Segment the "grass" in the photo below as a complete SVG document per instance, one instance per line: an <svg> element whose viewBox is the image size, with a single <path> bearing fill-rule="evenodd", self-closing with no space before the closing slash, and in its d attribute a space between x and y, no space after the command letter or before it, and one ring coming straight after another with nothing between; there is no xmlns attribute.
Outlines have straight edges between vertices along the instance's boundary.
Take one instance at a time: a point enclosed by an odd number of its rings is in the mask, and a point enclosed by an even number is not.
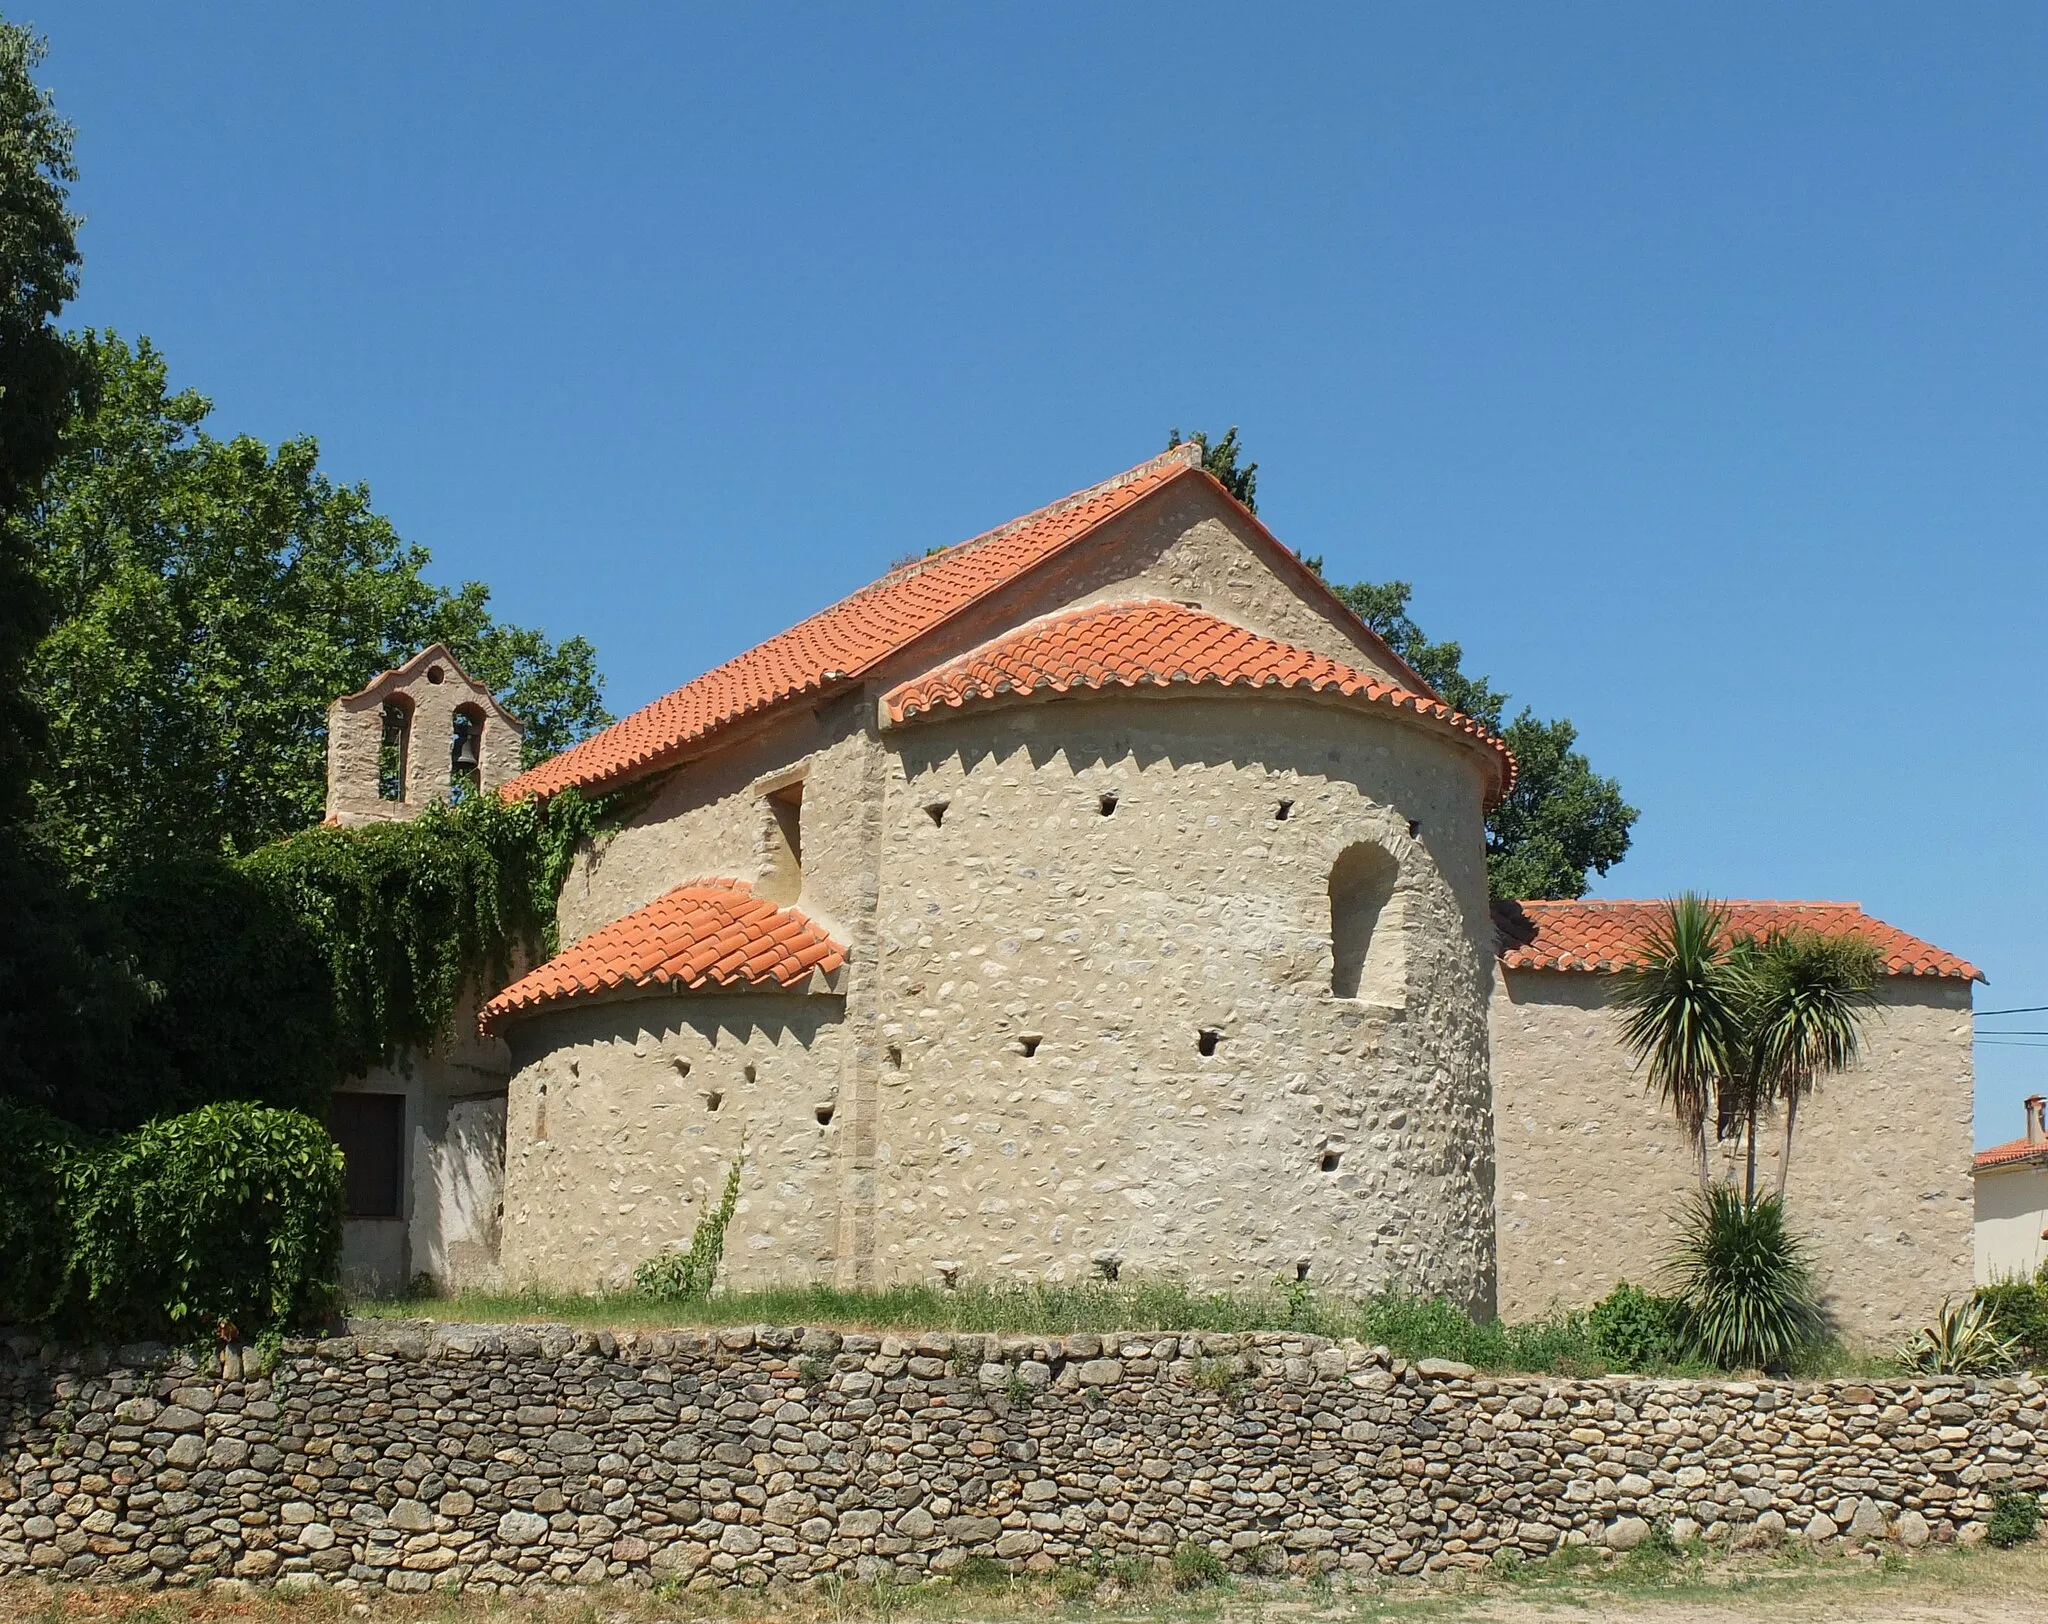
<svg viewBox="0 0 2048 1624"><path fill-rule="evenodd" d="M1182 1549L1171 1564L1128 1558L1062 1569L1042 1577L1011 1576L992 1564L964 1565L951 1580L919 1583L831 1580L793 1590L702 1592L600 1588L538 1598L492 1599L447 1595L177 1591L146 1592L117 1585L0 1582L0 1618L63 1624L673 1624L946 1624L1041 1619L1049 1613L1077 1621L1152 1620L1162 1624L1296 1624L1304 1615L1336 1624L1424 1624L1432 1620L1535 1624L1569 1613L1590 1620L1651 1620L1669 1624L1727 1624L1730 1619L1768 1617L1790 1624L1891 1624L1900 1619L1972 1619L1974 1624L2018 1624L2039 1618L2038 1597L2048 1589L2048 1549L2036 1543L2014 1551L1934 1551L1869 1560L1815 1556L1792 1544L1773 1552L1726 1555L1666 1543L1611 1557L1589 1548L1429 1582L1354 1582L1340 1572L1315 1581L1259 1579L1221 1572Z"/></svg>
<svg viewBox="0 0 2048 1624"><path fill-rule="evenodd" d="M1491 1372L1531 1372L1589 1376L1606 1372L1583 1312L1563 1311L1525 1323L1477 1323L1455 1304L1393 1291L1358 1299L1315 1293L1295 1283L1265 1291L1199 1292L1166 1278L1131 1282L995 1286L966 1283L954 1290L919 1284L858 1292L814 1285L727 1292L685 1302L657 1300L629 1292L583 1296L534 1292L356 1303L351 1311L372 1318L426 1317L455 1323L546 1322L615 1329L774 1324L873 1330L925 1330L1049 1335L1093 1331L1294 1331L1387 1346L1397 1358L1448 1358ZM1897 1375L1899 1364L1825 1343L1807 1352L1792 1373L1805 1377ZM1706 1366L1659 1365L1645 1374L1708 1375Z"/></svg>

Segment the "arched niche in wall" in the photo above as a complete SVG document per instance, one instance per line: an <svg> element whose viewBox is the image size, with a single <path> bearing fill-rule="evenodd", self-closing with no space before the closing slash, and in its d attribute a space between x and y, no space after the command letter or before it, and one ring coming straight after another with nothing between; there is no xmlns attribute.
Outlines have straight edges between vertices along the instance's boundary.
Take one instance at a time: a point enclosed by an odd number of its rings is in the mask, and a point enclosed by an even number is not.
<svg viewBox="0 0 2048 1624"><path fill-rule="evenodd" d="M1384 1005L1404 1004L1406 970L1398 862L1386 849L1372 842L1359 842L1340 852L1331 869L1328 884L1333 993L1343 998Z"/></svg>

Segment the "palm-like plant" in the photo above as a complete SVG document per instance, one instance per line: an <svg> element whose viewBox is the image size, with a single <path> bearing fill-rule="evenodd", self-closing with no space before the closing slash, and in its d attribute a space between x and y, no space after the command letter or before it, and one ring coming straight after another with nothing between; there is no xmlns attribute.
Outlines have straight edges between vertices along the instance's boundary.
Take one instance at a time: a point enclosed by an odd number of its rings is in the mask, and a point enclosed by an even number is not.
<svg viewBox="0 0 2048 1624"><path fill-rule="evenodd" d="M1648 1065L1649 1079L1695 1146L1702 1191L1710 1184L1706 1123L1717 1116L1726 1080L1744 1071L1747 1045L1744 1012L1750 1001L1745 967L1729 949L1726 910L1689 891L1670 903L1665 918L1651 930L1638 968L1623 978L1618 992L1622 1041L1639 1065Z"/></svg>
<svg viewBox="0 0 2048 1624"><path fill-rule="evenodd" d="M1675 899L1643 943L1640 962L1622 981L1618 996L1622 1040L1697 1147L1701 1188L1709 1181L1707 1121L1713 1119L1718 1137L1742 1136L1746 1154L1744 1200L1755 1201L1759 1120L1775 1106L1785 1110L1784 1138L1776 1194L1783 1201L1799 1107L1822 1078L1846 1071L1859 1056L1863 1020L1877 1004L1882 953L1861 935L1829 937L1805 928L1772 932L1762 939L1732 934L1726 910L1689 892Z"/></svg>
<svg viewBox="0 0 2048 1624"><path fill-rule="evenodd" d="M1754 951L1750 1006L1747 1012L1754 1094L1766 1103L1775 1102L1784 1110L1783 1144L1777 1175L1777 1199L1785 1199L1798 1108L1821 1077L1841 1074L1859 1057L1863 1018L1876 1005L1884 955L1869 939L1859 936L1825 937L1810 929L1773 933ZM1754 1192L1755 1122L1752 1116L1749 1132L1750 1190Z"/></svg>
<svg viewBox="0 0 2048 1624"><path fill-rule="evenodd" d="M1823 1333L1824 1323L1815 1300L1810 1263L1805 1245L1786 1228L1782 1206L1775 1197L1748 1198L1728 1187L1714 1187L1691 1197L1686 1225L1670 1267L1678 1285L1680 1334L1689 1351L1724 1369L1782 1369L1796 1353Z"/></svg>

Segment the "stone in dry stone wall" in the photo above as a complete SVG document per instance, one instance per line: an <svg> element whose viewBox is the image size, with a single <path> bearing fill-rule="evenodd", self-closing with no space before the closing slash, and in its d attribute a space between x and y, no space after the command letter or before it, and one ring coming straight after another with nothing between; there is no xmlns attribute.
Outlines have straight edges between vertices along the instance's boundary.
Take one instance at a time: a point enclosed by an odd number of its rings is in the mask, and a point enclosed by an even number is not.
<svg viewBox="0 0 2048 1624"><path fill-rule="evenodd" d="M1162 1558L1192 1539L1245 1567L1413 1574L1592 1542L1626 1549L1664 1520L1680 1538L1919 1544L1981 1538L1994 1489L2048 1483L2048 1390L2033 1380L1810 1384L1484 1377L1448 1361L1401 1365L1382 1350L1295 1335L874 1336L769 1327L637 1334L381 1323L332 1341L294 1343L267 1377L238 1349L206 1371L148 1347L67 1355L17 1335L0 1346L0 1573L182 1584L222 1578L419 1591L670 1580L698 1587L945 1572L976 1555L1034 1572L1100 1555Z"/></svg>

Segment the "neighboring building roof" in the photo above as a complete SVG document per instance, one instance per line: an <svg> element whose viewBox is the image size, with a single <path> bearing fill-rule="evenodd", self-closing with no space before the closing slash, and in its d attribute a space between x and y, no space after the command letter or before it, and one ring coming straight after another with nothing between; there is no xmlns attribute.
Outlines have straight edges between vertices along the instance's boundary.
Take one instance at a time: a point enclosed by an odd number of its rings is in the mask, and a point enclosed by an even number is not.
<svg viewBox="0 0 2048 1624"><path fill-rule="evenodd" d="M605 789L665 765L718 730L803 695L841 687L983 598L1022 577L1148 496L1183 476L1203 479L1224 490L1200 468L1200 447L1188 442L1104 482L993 530L893 571L869 586L676 690L507 783L501 792L508 800L570 788ZM1299 584L1383 656L1390 670L1413 677L1415 691L1435 697L1424 682L1246 511L1243 516L1289 565Z"/></svg>
<svg viewBox="0 0 2048 1624"><path fill-rule="evenodd" d="M1655 899L1495 902L1498 956L1507 968L1594 972L1617 971L1637 962L1640 945L1663 915L1667 903ZM1774 929L1808 928L1826 935L1860 934L1871 939L1884 952L1886 973L1899 976L1928 976L1983 980L1981 972L1964 960L1864 913L1858 903L1815 901L1734 901L1717 904L1728 911L1732 931L1761 936Z"/></svg>
<svg viewBox="0 0 2048 1624"><path fill-rule="evenodd" d="M1019 628L891 690L882 701L889 721L897 723L976 700L1035 693L1065 693L1082 689L1194 686L1301 689L1340 694L1406 711L1487 747L1493 755L1494 785L1488 804L1496 804L1512 784L1515 760L1501 739L1444 703L1312 651L1259 634L1202 610L1159 599L1100 603L1061 612Z"/></svg>
<svg viewBox="0 0 2048 1624"><path fill-rule="evenodd" d="M1981 1172L1996 1168L2025 1163L2031 1161L2048 1167L2048 1141L2030 1141L2023 1137L2012 1141L1977 1152L1973 1160L1973 1172Z"/></svg>
<svg viewBox="0 0 2048 1624"><path fill-rule="evenodd" d="M793 990L806 985L813 971L835 972L846 962L846 951L803 913L754 896L748 885L728 878L694 880L588 935L491 999L479 1014L486 1031L506 1017L601 994L631 989L710 990Z"/></svg>

